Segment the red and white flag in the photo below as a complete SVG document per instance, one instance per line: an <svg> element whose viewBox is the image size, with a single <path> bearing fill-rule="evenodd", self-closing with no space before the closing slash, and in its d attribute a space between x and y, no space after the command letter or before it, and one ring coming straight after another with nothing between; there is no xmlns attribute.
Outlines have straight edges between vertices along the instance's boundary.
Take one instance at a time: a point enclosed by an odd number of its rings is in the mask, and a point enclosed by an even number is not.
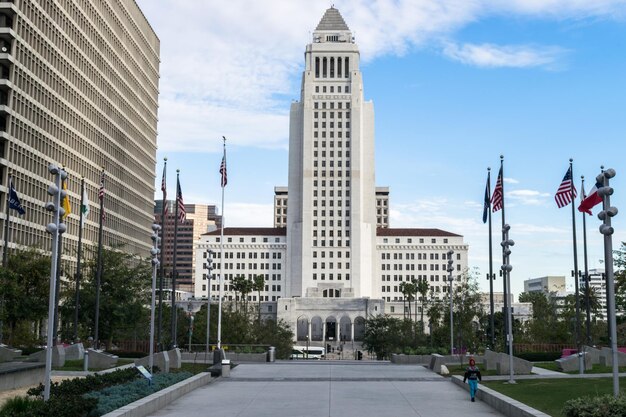
<svg viewBox="0 0 626 417"><path fill-rule="evenodd" d="M578 211L587 213L592 216L592 208L602 202L602 198L598 193L598 189L602 187L603 185L597 182L586 196L583 189L582 197L581 195L582 200L578 208Z"/></svg>

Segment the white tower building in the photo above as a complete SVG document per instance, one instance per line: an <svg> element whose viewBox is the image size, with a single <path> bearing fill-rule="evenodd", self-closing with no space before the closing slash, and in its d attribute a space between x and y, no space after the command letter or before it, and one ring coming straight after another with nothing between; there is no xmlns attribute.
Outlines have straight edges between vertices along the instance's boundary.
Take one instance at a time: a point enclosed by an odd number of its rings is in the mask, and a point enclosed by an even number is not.
<svg viewBox="0 0 626 417"><path fill-rule="evenodd" d="M329 8L313 33L313 40L306 48L300 101L292 104L290 122L289 199L287 249L287 268L290 278L287 288L287 297L305 297L313 295L321 288L332 291L334 297L360 297L372 294L375 265L376 212L374 162L374 117L373 102L364 102L362 77L359 67L359 53L352 34L336 8Z"/></svg>

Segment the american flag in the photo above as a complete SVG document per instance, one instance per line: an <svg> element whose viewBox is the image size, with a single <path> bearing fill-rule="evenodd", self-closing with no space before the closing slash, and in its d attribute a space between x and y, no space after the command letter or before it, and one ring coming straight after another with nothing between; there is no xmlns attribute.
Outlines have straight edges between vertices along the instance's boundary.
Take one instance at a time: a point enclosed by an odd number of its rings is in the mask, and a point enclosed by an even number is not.
<svg viewBox="0 0 626 417"><path fill-rule="evenodd" d="M161 189L163 193L163 200L162 198L164 205L164 215L167 215L168 207L167 201L166 180L166 162L165 162L163 170Z"/></svg>
<svg viewBox="0 0 626 417"><path fill-rule="evenodd" d="M495 212L501 210L503 206L503 185L502 187L503 180L503 176L502 167L500 167L499 173L497 179L496 185L491 198L492 211Z"/></svg>
<svg viewBox="0 0 626 417"><path fill-rule="evenodd" d="M105 220L105 212L103 203L105 194L105 171L103 170L101 174L101 178L99 191L98 192L98 197L101 203L102 210L101 211L101 216L102 220Z"/></svg>
<svg viewBox="0 0 626 417"><path fill-rule="evenodd" d="M226 157L226 153L224 149L224 154L221 163L219 171L221 175L221 187L225 187L227 184L227 176Z"/></svg>
<svg viewBox="0 0 626 417"><path fill-rule="evenodd" d="M183 199L182 193L179 180L177 178L177 199L178 215L178 219L181 223L185 222L186 216L186 212L184 204Z"/></svg>
<svg viewBox="0 0 626 417"><path fill-rule="evenodd" d="M577 195L576 189L572 181L572 167L570 166L563 179L556 193L555 198L558 207L561 208L571 203L573 199L575 199Z"/></svg>

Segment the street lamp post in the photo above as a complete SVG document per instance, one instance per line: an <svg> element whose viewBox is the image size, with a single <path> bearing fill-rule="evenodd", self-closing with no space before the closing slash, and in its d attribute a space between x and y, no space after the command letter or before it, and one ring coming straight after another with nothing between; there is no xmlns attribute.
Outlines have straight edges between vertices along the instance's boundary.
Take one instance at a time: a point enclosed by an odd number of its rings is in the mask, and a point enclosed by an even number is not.
<svg viewBox="0 0 626 417"><path fill-rule="evenodd" d="M448 281L449 279L449 286L450 308L450 345L451 349L450 354L453 355L454 353L454 342L453 319L453 277L452 273L454 269L453 264L452 256L455 252L451 250L447 252L448 260L448 266L447 271L449 274Z"/></svg>
<svg viewBox="0 0 626 417"><path fill-rule="evenodd" d="M153 372L154 356L154 341L155 319L155 302L156 282L157 270L160 264L158 256L160 252L159 247L160 240L159 235L159 231L161 230L161 226L156 223L152 225L153 234L150 236L153 243L153 247L150 251L152 257L151 261L152 265L152 276L151 295L150 338L149 347L150 351L149 360L149 368L151 373Z"/></svg>
<svg viewBox="0 0 626 417"><path fill-rule="evenodd" d="M505 309L507 328L508 331L507 336L509 355L509 374L510 378L508 382L514 385L513 350L512 318L511 309L511 303L507 302L510 292L511 294L510 277L510 273L512 270L512 265L510 265L510 256L511 252L510 247L515 244L513 240L509 238L510 225L505 223L502 230L503 238L501 244L503 248L503 264L501 268L503 273L503 277L506 283L507 292L504 293L506 309Z"/></svg>
<svg viewBox="0 0 626 417"><path fill-rule="evenodd" d="M607 289L606 287L608 306L608 320L610 331L610 340L612 351L613 391L615 397L619 396L619 380L618 357L615 300L615 289L613 263L612 236L614 230L611 224L611 218L617 215L618 211L616 207L610 206L610 198L614 190L609 185L609 179L613 178L616 173L614 169L607 169L596 177L596 181L603 185L598 190L598 195L602 196L603 210L598 214L598 218L604 222L599 228L600 232L604 237L604 255Z"/></svg>
<svg viewBox="0 0 626 417"><path fill-rule="evenodd" d="M67 195L67 191L61 189L62 180L67 179L67 172L52 163L48 168L50 173L54 175L54 183L49 186L48 193L54 201L46 203L45 209L53 213L53 221L46 226L46 231L52 235L51 260L51 269L49 293L48 325L47 332L46 356L44 386L44 401L49 400L50 394L52 358L54 318L56 286L57 265L58 238L59 234L65 231L65 224L59 222L64 213L64 209L61 205L62 199Z"/></svg>
<svg viewBox="0 0 626 417"><path fill-rule="evenodd" d="M210 348L209 340L210 330L210 321L211 299L211 274L213 250L208 249L207 254L207 262L203 266L207 271L207 288L208 292L207 299L207 319L206 338L205 359L206 363L206 356L209 352Z"/></svg>
<svg viewBox="0 0 626 417"><path fill-rule="evenodd" d="M193 310L193 306L192 302L189 302L188 306L189 318L190 319L189 326L189 337L188 350L191 354L192 350L192 346L193 324L194 319Z"/></svg>

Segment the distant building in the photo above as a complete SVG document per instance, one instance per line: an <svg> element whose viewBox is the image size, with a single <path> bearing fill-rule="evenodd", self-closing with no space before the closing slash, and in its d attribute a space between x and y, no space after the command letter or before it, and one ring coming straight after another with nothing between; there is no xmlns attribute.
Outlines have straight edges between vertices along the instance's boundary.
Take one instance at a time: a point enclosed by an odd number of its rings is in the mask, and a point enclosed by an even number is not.
<svg viewBox="0 0 626 417"><path fill-rule="evenodd" d="M532 318L532 303L514 302L513 294L509 294L509 304L512 310L511 313L513 318L524 322ZM504 312L504 294L501 292L494 292L494 312ZM481 293L481 303L483 310L486 314L490 313L490 293Z"/></svg>
<svg viewBox="0 0 626 417"><path fill-rule="evenodd" d="M545 276L543 277L528 279L524 281L524 292L541 292L547 295L553 293L559 296L564 296L566 292L566 284L564 276Z"/></svg>
<svg viewBox="0 0 626 417"><path fill-rule="evenodd" d="M190 292L194 292L195 262L196 253L195 245L201 235L216 229L221 226L221 216L217 214L216 207L211 205L185 204L186 221L178 224L176 269L178 274L177 283L177 290ZM171 288L171 276L173 269L175 210L175 200L167 200L168 207L165 225L164 244L164 252L162 260L164 264L167 288ZM161 224L162 200L155 200L154 216L156 223Z"/></svg>

